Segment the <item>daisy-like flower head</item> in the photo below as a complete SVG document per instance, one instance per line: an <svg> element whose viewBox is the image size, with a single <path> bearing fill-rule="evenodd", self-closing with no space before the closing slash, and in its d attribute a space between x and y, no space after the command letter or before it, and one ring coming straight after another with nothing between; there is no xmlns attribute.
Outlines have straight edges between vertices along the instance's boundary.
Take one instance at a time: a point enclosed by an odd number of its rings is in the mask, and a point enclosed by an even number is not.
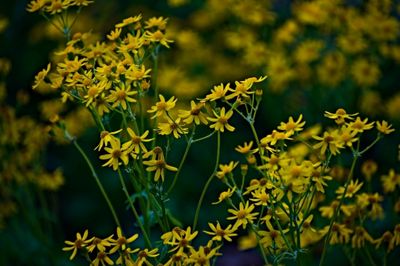
<svg viewBox="0 0 400 266"><path fill-rule="evenodd" d="M324 132L322 137L317 136L313 136L313 138L319 141L321 141L313 146L314 149L320 149L320 154L325 154L325 153L328 148L330 152L334 155L340 153L339 149L343 148L343 144L344 143L340 142L339 135L337 130L335 130L331 132L326 131Z"/></svg>
<svg viewBox="0 0 400 266"><path fill-rule="evenodd" d="M87 239L88 237L88 230L85 230L84 234L82 236L80 233L76 233L76 239L74 242L70 241L65 241L65 244L69 246L63 248L62 250L65 251L71 251L72 249L72 253L69 259L72 260L76 255L78 250L85 248L91 241L92 243L93 238L89 239Z"/></svg>
<svg viewBox="0 0 400 266"><path fill-rule="evenodd" d="M219 165L220 171L217 171L216 175L219 179L223 179L226 175L230 174L238 164L238 162L234 162L232 161L228 164L221 164Z"/></svg>
<svg viewBox="0 0 400 266"><path fill-rule="evenodd" d="M108 154L101 155L99 159L106 160L108 161L101 166L108 166L113 167L113 170L117 170L121 162L123 162L125 166L126 165L128 164L129 159L128 152L122 148L119 139L112 139L112 141L110 141L111 147L106 147L104 148L107 153Z"/></svg>
<svg viewBox="0 0 400 266"><path fill-rule="evenodd" d="M388 122L384 120L381 122L377 121L376 123L376 127L380 133L381 132L383 134L389 134L396 130L392 128L392 125L388 124Z"/></svg>
<svg viewBox="0 0 400 266"><path fill-rule="evenodd" d="M160 101L158 101L155 105L151 107L151 109L146 112L151 113L156 113L150 118L153 119L156 117L160 117L166 115L166 112L174 108L177 101L177 100L173 95L167 102L164 97L164 96L160 94L159 97Z"/></svg>
<svg viewBox="0 0 400 266"><path fill-rule="evenodd" d="M239 205L239 209L228 209L228 212L234 215L227 218L229 220L236 220L235 227L238 227L242 225L243 229L245 229L248 223L252 223L255 218L256 220L256 218L258 214L257 212L252 213L255 207L253 204L249 205L249 201L246 201L245 206L241 201Z"/></svg>
<svg viewBox="0 0 400 266"><path fill-rule="evenodd" d="M301 113L299 117L296 122L290 115L288 122L287 123L281 122L280 127L279 125L278 129L286 132L292 135L293 134L296 132L301 131L302 131L305 124L305 121L301 121L303 117Z"/></svg>
<svg viewBox="0 0 400 266"><path fill-rule="evenodd" d="M136 100L132 96L136 95L138 91L133 91L131 90L131 86L130 84L120 83L111 93L107 100L108 102L113 103L111 107L116 107L120 105L121 105L122 109L125 110L127 109L127 104L136 102Z"/></svg>
<svg viewBox="0 0 400 266"><path fill-rule="evenodd" d="M138 238L138 234L135 234L128 238L127 238L124 236L120 227L117 227L117 239L112 239L112 245L114 245L114 247L110 250L110 254L114 253L118 250L124 251L127 247L127 244L129 244L136 240Z"/></svg>
<svg viewBox="0 0 400 266"><path fill-rule="evenodd" d="M114 40L118 39L122 31L122 29L120 28L116 28L110 32L107 36L107 37L110 41L114 41Z"/></svg>
<svg viewBox="0 0 400 266"><path fill-rule="evenodd" d="M206 125L208 124L207 115L200 111L204 107L204 103L202 102L196 104L196 102L192 100L191 103L191 109L189 110L180 110L179 113L179 117L183 119L183 123L184 122L188 125L194 123L197 125L201 124L201 123Z"/></svg>
<svg viewBox="0 0 400 266"><path fill-rule="evenodd" d="M238 229L237 228L230 224L224 229L221 226L219 222L218 221L216 225L215 225L211 223L208 223L209 226L212 231L204 231L204 233L208 234L213 236L212 240L215 241L221 241L225 240L231 242L233 236L237 236L237 233L234 232Z"/></svg>
<svg viewBox="0 0 400 266"><path fill-rule="evenodd" d="M159 43L164 46L168 48L170 48L169 43L173 43L174 41L166 38L164 33L162 31L158 30L154 32L146 31L144 35L145 39L151 42L155 43Z"/></svg>
<svg viewBox="0 0 400 266"><path fill-rule="evenodd" d="M224 86L222 83L219 85L217 85L212 89L210 94L206 95L206 99L205 97L204 101L214 101L219 99L223 99L227 93L227 92L231 90L230 85L229 83Z"/></svg>
<svg viewBox="0 0 400 266"><path fill-rule="evenodd" d="M374 122L368 123L368 118L366 118L363 120L359 117L358 116L354 122L350 122L348 125L349 128L357 132L357 133L361 133L365 131L365 130L369 130L373 128Z"/></svg>
<svg viewBox="0 0 400 266"><path fill-rule="evenodd" d="M136 135L136 134L132 129L128 127L127 129L128 133L131 138L129 141L123 144L124 148L126 149L128 153L133 153L134 155L135 156L141 153L147 153L148 151L144 143L152 141L152 139L146 139L146 138L149 134L149 130L147 130L140 136Z"/></svg>
<svg viewBox="0 0 400 266"><path fill-rule="evenodd" d="M139 22L142 18L142 16L140 13L139 15L132 17L127 18L122 21L122 22L115 25L116 28L122 28L127 26L131 24Z"/></svg>
<svg viewBox="0 0 400 266"><path fill-rule="evenodd" d="M177 168L167 164L163 158L159 158L161 159L155 159L147 161L144 161L143 164L147 165L146 171L153 172L155 171L154 181L157 182L161 177L161 181L164 181L165 175L165 169L176 172L178 170Z"/></svg>
<svg viewBox="0 0 400 266"><path fill-rule="evenodd" d="M258 150L258 148L254 149L252 149L253 143L253 141L251 141L247 143L246 141L243 145L243 146L238 145L235 149L238 152L242 154L253 154L257 152Z"/></svg>
<svg viewBox="0 0 400 266"><path fill-rule="evenodd" d="M168 18L163 18L162 16L160 17L153 17L149 19L145 22L145 29L156 28L160 30L164 30L165 29L167 24Z"/></svg>
<svg viewBox="0 0 400 266"><path fill-rule="evenodd" d="M352 198L361 188L363 184L363 182L359 183L358 179L354 182L355 181L351 180L349 186L348 184L347 190L344 196L346 198ZM334 192L339 195L337 197L338 199L342 198L345 191L345 187L343 186L341 186Z"/></svg>
<svg viewBox="0 0 400 266"><path fill-rule="evenodd" d="M186 134L188 133L188 129L183 126L185 125L181 122L181 118L177 118L175 121L171 120L166 121L168 122L158 124L158 133L161 135L168 135L172 134L177 140L182 134Z"/></svg>
<svg viewBox="0 0 400 266"><path fill-rule="evenodd" d="M51 63L49 63L46 68L42 70L35 76L35 80L33 85L32 88L34 90L43 83L46 77L49 72L51 67Z"/></svg>
<svg viewBox="0 0 400 266"><path fill-rule="evenodd" d="M214 110L213 112L215 116L215 118L209 117L208 120L212 122L214 122L214 124L210 125L210 128L214 128L217 131L224 132L225 128L229 131L233 132L236 129L228 123L228 121L231 117L233 115L233 111L231 110L225 113L225 107L222 107L219 114L217 114Z"/></svg>

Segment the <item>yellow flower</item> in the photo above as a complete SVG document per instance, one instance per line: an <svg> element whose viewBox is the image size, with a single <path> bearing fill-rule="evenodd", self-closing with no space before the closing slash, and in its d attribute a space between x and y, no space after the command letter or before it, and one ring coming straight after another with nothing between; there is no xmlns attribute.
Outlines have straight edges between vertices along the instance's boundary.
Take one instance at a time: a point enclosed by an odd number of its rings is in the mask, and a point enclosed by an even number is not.
<svg viewBox="0 0 400 266"><path fill-rule="evenodd" d="M35 1L30 1L30 2L27 7L26 10L29 12L35 12L43 8L48 2L48 0L33 0Z"/></svg>
<svg viewBox="0 0 400 266"><path fill-rule="evenodd" d="M383 188L384 193L387 193L392 192L396 190L396 186L400 186L400 174L398 174L393 170L395 169L390 169L388 175L382 175L381 177L381 181Z"/></svg>
<svg viewBox="0 0 400 266"><path fill-rule="evenodd" d="M238 145L235 149L237 152L244 154L253 154L257 152L258 150L258 148L252 150L253 142L253 141L248 142L250 143L245 142L243 145L243 146Z"/></svg>
<svg viewBox="0 0 400 266"><path fill-rule="evenodd" d="M224 86L222 83L219 85L215 85L210 94L206 95L205 101L213 101L224 98L227 92L231 90L230 85L229 83Z"/></svg>
<svg viewBox="0 0 400 266"><path fill-rule="evenodd" d="M131 86L130 84L120 83L121 84L114 89L116 90L112 90L110 95L107 99L107 101L113 103L112 107L116 107L121 104L122 109L125 110L127 109L127 103L132 103L136 102L136 99L132 98L133 95L137 94L137 91L131 91Z"/></svg>
<svg viewBox="0 0 400 266"><path fill-rule="evenodd" d="M163 18L162 16L160 17L153 17L145 21L145 29L153 28L157 28L161 30L164 30L166 27L166 23L167 25L168 18Z"/></svg>
<svg viewBox="0 0 400 266"><path fill-rule="evenodd" d="M364 228L360 226L357 226L355 229L354 234L351 240L352 246L352 248L360 248L364 247L365 243L365 241L367 241L371 243L374 243L374 240Z"/></svg>
<svg viewBox="0 0 400 266"><path fill-rule="evenodd" d="M158 123L158 133L161 135L168 135L173 134L174 138L179 139L182 134L186 134L188 133L188 129L184 127L183 123L181 123L181 118L177 118L175 121L171 120L168 120L168 122L162 123Z"/></svg>
<svg viewBox="0 0 400 266"><path fill-rule="evenodd" d="M358 179L354 182L352 179L348 185L347 190L344 196L346 198L352 198L361 188L363 184L363 182L359 183ZM342 198L345 191L345 187L344 186L340 186L335 192L337 195L338 193L337 199L338 199Z"/></svg>
<svg viewBox="0 0 400 266"><path fill-rule="evenodd" d="M378 65L374 63L369 61L365 58L361 58L354 61L353 65L351 67L350 71L353 78L356 82L358 85L368 87L372 86L378 83L381 76L381 72Z"/></svg>
<svg viewBox="0 0 400 266"><path fill-rule="evenodd" d="M238 235L234 232L237 230L237 227L235 227L230 224L224 229L221 226L219 222L215 225L211 223L208 223L209 226L212 231L213 232L208 231L204 231L204 233L208 234L213 236L212 240L215 241L221 241L225 240L231 242L233 236L237 236Z"/></svg>
<svg viewBox="0 0 400 266"><path fill-rule="evenodd" d="M35 80L33 85L32 88L34 90L41 85L44 81L44 80L49 72L51 67L51 63L49 63L46 68L42 70L35 76Z"/></svg>
<svg viewBox="0 0 400 266"><path fill-rule="evenodd" d="M148 250L147 248L138 252L138 257L134 265L140 266L145 265L152 265L148 260L148 258L155 258L159 256L158 252L158 248L155 248L151 250Z"/></svg>
<svg viewBox="0 0 400 266"><path fill-rule="evenodd" d="M160 117L167 114L166 113L166 112L174 108L176 103L177 99L173 96L167 101L166 102L164 96L160 94L160 96L159 94L160 101L155 104L155 105L151 107L151 109L146 112L151 113L156 113L150 118L153 119L156 117Z"/></svg>
<svg viewBox="0 0 400 266"><path fill-rule="evenodd" d="M108 237L104 239L103 239L96 237L92 238L92 241L88 247L88 252L92 252L96 249L101 252L105 252L106 248L110 247L112 244L112 239L113 235L112 235Z"/></svg>
<svg viewBox="0 0 400 266"><path fill-rule="evenodd" d="M230 188L226 191L221 192L220 194L217 202L213 202L212 204L218 204L225 200L230 198L232 196L236 189L236 187L232 188Z"/></svg>
<svg viewBox="0 0 400 266"><path fill-rule="evenodd" d="M258 205L267 206L270 199L270 197L267 193L265 189L259 189L252 192L251 191L252 198L250 198L250 200L255 202L255 205Z"/></svg>
<svg viewBox="0 0 400 266"><path fill-rule="evenodd" d="M211 249L208 247L200 246L198 250L196 250L192 248L190 250L190 255L187 261L188 265L203 266L211 266L210 261L214 256L218 255L217 253L218 247Z"/></svg>
<svg viewBox="0 0 400 266"><path fill-rule="evenodd" d="M104 251L99 251L96 256L95 260L93 260L92 264L93 266L97 266L101 264L103 266L105 266L105 263L109 265L114 265L114 262L108 256L109 254Z"/></svg>
<svg viewBox="0 0 400 266"><path fill-rule="evenodd" d="M122 231L120 227L117 227L117 236L118 238L114 240L113 238L112 246L113 244L114 246L110 251L110 255L118 250L124 251L127 247L126 245L133 242L134 241L138 238L138 234L135 234L128 238L125 237L122 233Z"/></svg>
<svg viewBox="0 0 400 266"><path fill-rule="evenodd" d="M178 169L175 167L168 165L163 158L157 160L155 159L143 162L143 164L148 166L145 170L151 172L155 171L154 181L156 182L161 178L162 181L164 181L165 173L164 174L165 169L169 170L170 171L175 171L175 173Z"/></svg>
<svg viewBox="0 0 400 266"><path fill-rule="evenodd" d="M129 25L135 23L139 22L142 18L142 15L140 14L134 17L130 17L123 20L122 22L115 25L116 28L121 28Z"/></svg>
<svg viewBox="0 0 400 266"><path fill-rule="evenodd" d="M267 248L272 247L274 247L274 249L281 249L285 246L285 242L283 237L281 233L279 231L272 228L269 228L270 231L259 231L258 233L260 236L261 237L260 242L261 243L263 247ZM284 233L288 231L287 229L282 232Z"/></svg>
<svg viewBox="0 0 400 266"><path fill-rule="evenodd" d="M148 151L145 145L144 146L144 142L149 142L153 140L151 139L146 139L149 133L149 130L147 130L140 136L136 135L134 131L130 128L128 127L127 129L128 133L131 138L128 142L124 143L124 148L125 146L128 153L134 152L134 155L138 155L141 153L145 153Z"/></svg>
<svg viewBox="0 0 400 266"><path fill-rule="evenodd" d="M281 141L288 140L292 140L292 138L290 138L291 134L287 132L282 132L275 130L273 130L271 134L268 135L260 140L261 144L263 147L271 152L274 150L268 147L268 143L269 144L272 146L273 146L279 142Z"/></svg>
<svg viewBox="0 0 400 266"><path fill-rule="evenodd" d="M194 122L197 126L201 123L206 125L208 124L207 115L200 111L204 107L204 103L201 102L197 104L192 99L191 104L191 110L188 111L184 110L180 110L179 113L179 117L183 119L184 122L188 125L192 124Z"/></svg>
<svg viewBox="0 0 400 266"><path fill-rule="evenodd" d="M350 236L353 232L353 230L348 228L347 228L345 224L341 224L335 223L332 226L332 232L329 244L333 245L336 244L345 244L349 242L350 240ZM323 231L327 231L329 226L326 226Z"/></svg>
<svg viewBox="0 0 400 266"><path fill-rule="evenodd" d="M238 227L242 225L243 229L245 229L248 223L252 223L258 214L257 212L253 213L252 212L256 206L252 204L250 206L248 201L247 200L244 206L242 202L240 202L239 207L239 209L228 209L229 214L230 213L234 215L227 218L229 220L236 220L235 227Z"/></svg>
<svg viewBox="0 0 400 266"><path fill-rule="evenodd" d="M88 230L85 230L84 234L82 236L80 233L76 233L76 240L73 242L69 241L65 241L65 244L71 246L69 247L65 247L61 250L66 251L68 251L73 250L73 251L69 259L72 260L76 255L78 249L81 249L85 247L91 242L92 242L93 238L89 239L87 239L88 235Z"/></svg>
<svg viewBox="0 0 400 266"><path fill-rule="evenodd" d="M173 42L173 41L166 38L164 33L162 31L158 30L154 32L147 31L145 32L144 37L148 40L155 43L159 43L164 46L168 48L170 48L168 44Z"/></svg>
<svg viewBox="0 0 400 266"><path fill-rule="evenodd" d="M302 227L301 235L300 240L301 246L302 248L314 243L315 243L321 240L321 239L325 234L326 233L322 231L324 230L317 230L311 226L311 222L313 218L313 215L311 215L306 219L304 221Z"/></svg>
<svg viewBox="0 0 400 266"><path fill-rule="evenodd" d="M97 101L97 99L102 93L106 87L107 83L106 81L102 81L96 84L91 84L88 88L86 93L88 94L84 95L84 99L83 102L86 102L86 107L87 107L92 103Z"/></svg>
<svg viewBox="0 0 400 266"><path fill-rule="evenodd" d="M128 153L124 148L121 148L121 145L119 139L112 139L114 140L110 141L111 147L104 147L105 151L109 154L100 155L100 159L104 160L108 160L107 162L102 165L103 166L108 166L113 167L113 170L117 170L121 161L126 165L127 165L129 160Z"/></svg>
<svg viewBox="0 0 400 266"><path fill-rule="evenodd" d="M386 231L381 237L375 240L376 248L377 249L383 244L387 243L387 249L384 251L386 252L390 252L394 247L394 243L393 238L394 238L393 234L389 231Z"/></svg>
<svg viewBox="0 0 400 266"><path fill-rule="evenodd" d="M179 255L183 254L185 249L190 248L192 247L190 242L198 235L198 231L192 231L192 230L190 226L185 230L181 230L178 232L174 230L173 232L174 236L173 241L170 241L165 244L167 244L172 246L170 252L174 252Z"/></svg>
<svg viewBox="0 0 400 266"><path fill-rule="evenodd" d="M115 28L114 30L110 32L111 33L107 35L107 38L112 41L113 41L119 38L120 35L122 30L121 28Z"/></svg>
<svg viewBox="0 0 400 266"><path fill-rule="evenodd" d="M297 131L302 131L305 124L305 121L301 121L303 117L301 113L300 115L296 122L295 122L291 116L290 115L289 120L287 123L281 122L280 126L277 128L280 130L285 131L290 134L294 134Z"/></svg>
<svg viewBox="0 0 400 266"><path fill-rule="evenodd" d="M374 122L368 123L368 118L366 118L363 120L360 119L360 117L357 117L355 121L348 124L348 127L358 133L361 133L365 131L365 130L369 130L373 128L373 126Z"/></svg>
<svg viewBox="0 0 400 266"><path fill-rule="evenodd" d="M228 164L221 164L219 165L220 171L217 171L216 175L219 179L223 179L226 175L230 174L233 170L238 164L238 162L234 162L232 161Z"/></svg>
<svg viewBox="0 0 400 266"><path fill-rule="evenodd" d="M335 113L331 113L327 111L325 111L325 117L327 117L331 119L334 119L337 124L340 125L345 123L346 122L345 119L354 120L353 116L355 116L359 113L351 114L347 114L347 112L342 108L338 108Z"/></svg>
<svg viewBox="0 0 400 266"><path fill-rule="evenodd" d="M225 112L225 108L223 107L221 108L219 116L213 109L213 112L216 117L214 118L209 117L208 120L212 122L214 122L214 124L210 125L210 128L214 128L217 131L224 132L225 128L229 131L231 131L231 132L235 130L235 128L228 123L228 121L231 117L233 115L233 111L231 110L229 110L226 114Z"/></svg>
<svg viewBox="0 0 400 266"><path fill-rule="evenodd" d="M391 129L392 125L388 124L388 122L384 120L381 122L377 121L376 124L376 128L377 126L378 131L384 134L389 134L396 130L392 128Z"/></svg>
<svg viewBox="0 0 400 266"><path fill-rule="evenodd" d="M335 131L329 132L325 131L322 137L317 136L313 136L313 138L320 141L320 142L314 145L313 148L316 149L320 149L320 154L325 154L326 151L329 147L329 151L334 155L338 154L340 148L343 148L343 143L341 143L339 137L338 132L336 129Z"/></svg>
<svg viewBox="0 0 400 266"><path fill-rule="evenodd" d="M357 133L358 132L351 129L349 127L343 126L339 132L339 138L340 142L349 147L352 147L352 143L357 141L359 139L356 137Z"/></svg>

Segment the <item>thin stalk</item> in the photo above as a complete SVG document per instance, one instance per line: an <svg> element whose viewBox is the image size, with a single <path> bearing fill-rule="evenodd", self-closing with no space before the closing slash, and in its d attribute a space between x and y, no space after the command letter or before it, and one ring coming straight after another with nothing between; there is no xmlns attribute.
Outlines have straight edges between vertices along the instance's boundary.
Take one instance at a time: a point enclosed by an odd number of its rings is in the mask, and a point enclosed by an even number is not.
<svg viewBox="0 0 400 266"><path fill-rule="evenodd" d="M151 242L143 224L142 223L130 196L127 189L124 179L121 172L120 168L118 168L118 173L119 177L122 187L131 209L143 234L145 241L148 247L150 248L152 247Z"/></svg>
<svg viewBox="0 0 400 266"><path fill-rule="evenodd" d="M220 136L220 132L217 132L217 152L216 157L215 166L213 171L209 177L202 191L196 210L194 218L193 227L192 226L193 230L194 231L197 225L198 219L199 214L202 203L206 192L217 170L219 164L220 154L220 147L221 143Z"/></svg>
<svg viewBox="0 0 400 266"><path fill-rule="evenodd" d="M98 176L91 162L84 151L83 150L77 142L76 138L69 137L73 139L70 139L73 143L76 148L80 153L86 162L87 164L90 169L91 173L97 184L104 198L105 199L114 219L114 220L117 225L117 226L121 228L121 225L117 216L114 208L102 184L98 177Z"/></svg>

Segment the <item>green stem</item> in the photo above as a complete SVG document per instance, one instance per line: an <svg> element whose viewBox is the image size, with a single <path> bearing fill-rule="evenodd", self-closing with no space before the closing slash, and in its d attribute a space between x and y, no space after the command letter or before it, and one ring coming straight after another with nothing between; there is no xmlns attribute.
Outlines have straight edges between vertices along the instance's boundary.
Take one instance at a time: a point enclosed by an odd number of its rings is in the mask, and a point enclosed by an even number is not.
<svg viewBox="0 0 400 266"><path fill-rule="evenodd" d="M340 199L339 203L337 207L330 223L327 235L325 239L323 250L321 257L321 259L319 265L322 266L326 255L327 249L328 244L330 240L333 225L336 219L339 214L342 203L343 204L346 193L351 180L352 180L354 169L358 158L357 153L356 151L354 154L354 158L352 163L351 168L346 181L343 193ZM358 151L359 146L359 142L358 141L357 150Z"/></svg>
<svg viewBox="0 0 400 266"><path fill-rule="evenodd" d="M152 247L151 242L147 233L133 204L132 200L129 194L123 177L121 171L119 167L118 169L118 173L121 184L126 197L137 222L142 232L146 243L149 248L151 248Z"/></svg>
<svg viewBox="0 0 400 266"><path fill-rule="evenodd" d="M76 148L80 153L86 162L88 166L90 169L91 173L97 184L104 198L105 199L114 219L117 226L121 228L121 225L117 216L114 208L102 184L98 177L98 176L92 164L86 154L77 142L77 141L74 137L73 139L70 135L71 140ZM69 135L70 134L66 135L69 136Z"/></svg>
<svg viewBox="0 0 400 266"><path fill-rule="evenodd" d="M193 230L194 231L197 225L200 209L207 189L211 182L217 170L219 164L220 154L220 143L221 145L220 136L220 132L217 132L217 152L214 170L213 171L211 175L209 177L202 191L196 210L194 218L193 227L192 226Z"/></svg>

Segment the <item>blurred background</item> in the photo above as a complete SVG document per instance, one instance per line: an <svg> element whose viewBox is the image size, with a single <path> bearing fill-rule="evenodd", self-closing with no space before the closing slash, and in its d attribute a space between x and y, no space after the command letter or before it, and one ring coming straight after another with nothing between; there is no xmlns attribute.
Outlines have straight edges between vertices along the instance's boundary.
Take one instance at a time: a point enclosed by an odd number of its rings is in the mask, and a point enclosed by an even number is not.
<svg viewBox="0 0 400 266"><path fill-rule="evenodd" d="M324 111L334 112L338 107L374 120L388 120L397 131L380 142L363 159L373 159L379 166L377 175L387 173L390 168L398 167L398 130L400 124L400 37L400 1L376 0L291 1L287 0L216 0L200 1L194 0L144 1L122 0L116 1L96 0L79 14L71 33L91 31L99 42L123 19L141 13L145 19L155 16L168 17L167 38L175 40L170 49L162 49L160 57L159 82L161 93L177 96L182 102L205 95L215 84L231 82L252 76L268 75L267 82L262 83L263 100L256 123L258 134L265 135L290 116L303 114L308 126L328 122L323 116ZM89 228L90 232L100 235L114 232L114 225L105 203L85 163L75 149L60 138L50 138L47 129L52 112L63 112L71 130L99 168L101 163L93 149L98 143L98 132L93 127L88 113L78 108L64 110L57 93L41 88L33 92L31 88L35 74L46 66L56 51L61 49L65 43L62 35L51 24L38 14L26 12L27 1L2 1L0 11L0 162L0 265L74 265L61 250L64 239L73 239L76 232ZM194 145L168 206L182 224L191 224L200 190L212 169L215 140L211 138L201 145ZM235 146L251 139L250 131L236 117L232 123L239 130L234 134L226 134L223 139L222 163L243 159L233 152ZM127 228L133 219L125 209L125 204L118 181L111 171L101 170L100 175ZM208 191L200 219L200 225L205 226L207 221L221 219L221 209L209 203L214 202L222 187L214 183ZM172 164L177 165L186 146L183 140L177 142L170 157ZM234 263L224 256L219 265L250 265L238 260ZM253 252L240 254L254 258L254 265L260 265Z"/></svg>

